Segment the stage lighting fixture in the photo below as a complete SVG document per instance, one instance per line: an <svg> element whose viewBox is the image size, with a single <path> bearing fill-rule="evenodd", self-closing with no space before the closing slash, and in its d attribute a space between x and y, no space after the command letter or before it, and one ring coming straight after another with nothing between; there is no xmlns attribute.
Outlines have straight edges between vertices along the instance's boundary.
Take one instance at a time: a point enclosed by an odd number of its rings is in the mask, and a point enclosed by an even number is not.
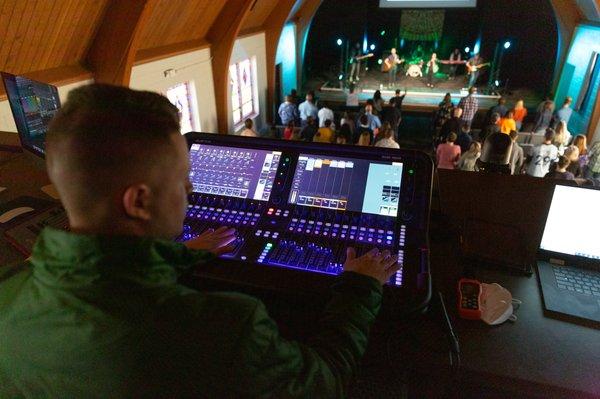
<svg viewBox="0 0 600 399"><path fill-rule="evenodd" d="M495 86L498 87L499 87L500 84L498 80L495 80Z"/></svg>
<svg viewBox="0 0 600 399"><path fill-rule="evenodd" d="M340 80L344 79L343 78L343 74L340 74L338 78Z"/></svg>
<svg viewBox="0 0 600 399"><path fill-rule="evenodd" d="M381 59L380 60L379 58L378 63L380 66L383 62L383 60Z"/></svg>
<svg viewBox="0 0 600 399"><path fill-rule="evenodd" d="M373 50L371 51L375 50L375 44L371 44L370 46L370 50Z"/></svg>
<svg viewBox="0 0 600 399"><path fill-rule="evenodd" d="M337 42L336 42L338 46L341 46L343 42L342 39L337 39Z"/></svg>
<svg viewBox="0 0 600 399"><path fill-rule="evenodd" d="M464 53L469 53L470 51L470 47L465 47L464 51L466 52Z"/></svg>
<svg viewBox="0 0 600 399"><path fill-rule="evenodd" d="M511 44L510 41L506 41L504 44L504 49L506 49L510 48Z"/></svg>
<svg viewBox="0 0 600 399"><path fill-rule="evenodd" d="M380 33L381 36L384 36L386 32L385 30L382 30Z"/></svg>

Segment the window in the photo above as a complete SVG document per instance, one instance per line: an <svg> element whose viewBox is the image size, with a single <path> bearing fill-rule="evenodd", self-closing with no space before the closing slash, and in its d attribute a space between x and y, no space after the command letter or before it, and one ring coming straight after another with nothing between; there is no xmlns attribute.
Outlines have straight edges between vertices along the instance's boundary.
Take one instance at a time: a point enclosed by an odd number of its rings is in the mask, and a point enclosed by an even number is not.
<svg viewBox="0 0 600 399"><path fill-rule="evenodd" d="M195 88L193 82L183 82L167 89L165 96L169 99L169 101L178 108L180 117L181 131L182 134L192 131L200 131L200 125L199 118L197 114L197 109Z"/></svg>
<svg viewBox="0 0 600 399"><path fill-rule="evenodd" d="M251 57L253 58L244 60L230 66L231 99L232 103L234 125L236 129L240 127L245 119L255 117L259 114L256 68L256 57Z"/></svg>

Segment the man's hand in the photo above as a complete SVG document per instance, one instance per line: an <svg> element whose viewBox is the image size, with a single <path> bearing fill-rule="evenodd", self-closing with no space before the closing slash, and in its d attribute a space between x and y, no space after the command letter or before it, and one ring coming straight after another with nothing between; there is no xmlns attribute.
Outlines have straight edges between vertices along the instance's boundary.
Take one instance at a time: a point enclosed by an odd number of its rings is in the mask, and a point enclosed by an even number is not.
<svg viewBox="0 0 600 399"><path fill-rule="evenodd" d="M399 269L398 259L397 256L392 256L390 251L386 250L382 252L375 248L362 256L357 258L355 248L348 248L346 261L344 265L344 271L350 271L369 276L375 278L382 284L388 281L391 276Z"/></svg>
<svg viewBox="0 0 600 399"><path fill-rule="evenodd" d="M216 255L220 255L231 251L233 248L228 245L236 239L235 229L223 226L215 230L213 229L208 229L199 236L184 243L188 248L196 250L205 250L211 252Z"/></svg>

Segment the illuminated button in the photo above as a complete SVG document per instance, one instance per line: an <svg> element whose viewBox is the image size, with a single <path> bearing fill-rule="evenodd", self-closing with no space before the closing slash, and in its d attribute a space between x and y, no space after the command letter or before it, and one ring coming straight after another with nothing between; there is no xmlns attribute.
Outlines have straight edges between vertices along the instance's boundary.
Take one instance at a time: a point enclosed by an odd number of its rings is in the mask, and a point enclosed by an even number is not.
<svg viewBox="0 0 600 399"><path fill-rule="evenodd" d="M388 240L392 240L393 238L393 236L391 235L389 235L385 238Z"/></svg>
<svg viewBox="0 0 600 399"><path fill-rule="evenodd" d="M371 232L375 232L375 229L373 228L369 228L369 230L367 231Z"/></svg>
<svg viewBox="0 0 600 399"><path fill-rule="evenodd" d="M393 233L393 231L389 230L388 229L387 234L392 235Z"/></svg>
<svg viewBox="0 0 600 399"><path fill-rule="evenodd" d="M294 219L293 217L292 222L296 222L299 220L295 218Z"/></svg>
<svg viewBox="0 0 600 399"><path fill-rule="evenodd" d="M246 256L241 256L240 259L244 261L248 259L247 258Z"/></svg>

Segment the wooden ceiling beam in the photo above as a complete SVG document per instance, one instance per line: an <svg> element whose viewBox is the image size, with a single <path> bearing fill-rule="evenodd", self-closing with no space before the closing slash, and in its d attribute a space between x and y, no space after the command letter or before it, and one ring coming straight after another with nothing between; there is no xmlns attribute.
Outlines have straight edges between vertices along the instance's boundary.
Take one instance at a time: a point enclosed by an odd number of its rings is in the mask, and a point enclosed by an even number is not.
<svg viewBox="0 0 600 399"><path fill-rule="evenodd" d="M266 19L263 27L265 31L266 52L267 86L267 101L268 107L267 112L269 120L274 120L275 96L275 66L277 49L281 33L291 11L296 2L302 0L280 0Z"/></svg>
<svg viewBox="0 0 600 399"><path fill-rule="evenodd" d="M97 83L104 83L127 86L129 84L132 68L141 38L141 33L158 1L159 0L110 0L107 6L106 12L86 57L86 64L94 74L94 78Z"/></svg>
<svg viewBox="0 0 600 399"><path fill-rule="evenodd" d="M304 61L304 54L307 36L310 29L313 18L321 4L323 0L304 0L298 10L291 19L296 22L296 56L298 89L301 90L304 83L303 80L303 70L302 66Z"/></svg>
<svg viewBox="0 0 600 399"><path fill-rule="evenodd" d="M134 65L138 65L166 58L173 57L178 55L203 49L210 47L210 43L203 39L198 39L152 48L139 50L135 56Z"/></svg>
<svg viewBox="0 0 600 399"><path fill-rule="evenodd" d="M216 104L218 128L220 134L227 134L229 121L228 102L229 70L230 59L234 44L243 22L255 0L228 0L226 5L221 11L219 15L214 21L207 34L206 39L211 45L212 70Z"/></svg>

